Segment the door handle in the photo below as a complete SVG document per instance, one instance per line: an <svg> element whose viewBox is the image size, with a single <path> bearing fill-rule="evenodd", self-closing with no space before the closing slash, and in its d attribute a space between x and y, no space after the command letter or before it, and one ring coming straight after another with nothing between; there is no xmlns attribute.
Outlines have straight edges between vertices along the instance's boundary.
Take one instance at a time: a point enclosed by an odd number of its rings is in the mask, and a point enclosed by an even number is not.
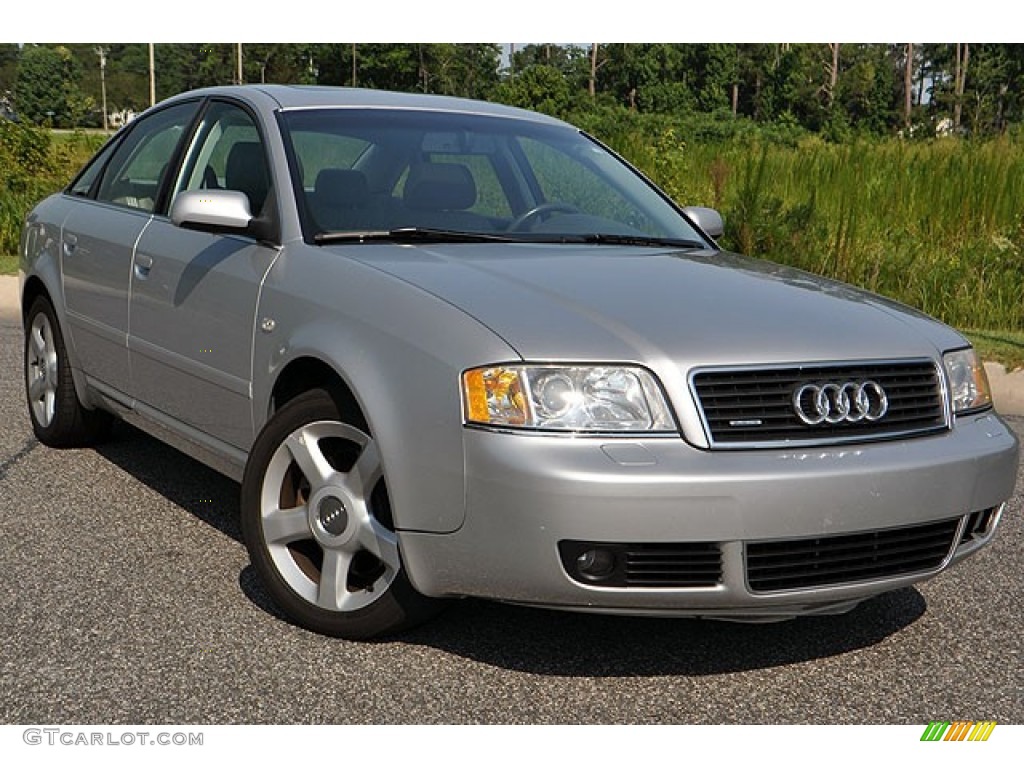
<svg viewBox="0 0 1024 768"><path fill-rule="evenodd" d="M136 276L140 279L145 279L148 277L153 264L153 258L144 254L136 254L135 258L134 269Z"/></svg>
<svg viewBox="0 0 1024 768"><path fill-rule="evenodd" d="M63 253L65 257L72 256L77 246L77 237L73 234L68 233L63 236Z"/></svg>

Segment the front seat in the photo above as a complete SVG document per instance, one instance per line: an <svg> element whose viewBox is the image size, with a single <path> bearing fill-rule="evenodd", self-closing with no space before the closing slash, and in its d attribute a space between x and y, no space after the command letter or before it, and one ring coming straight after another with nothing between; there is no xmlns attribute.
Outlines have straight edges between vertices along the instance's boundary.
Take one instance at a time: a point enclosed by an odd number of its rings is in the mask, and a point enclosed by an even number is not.
<svg viewBox="0 0 1024 768"><path fill-rule="evenodd" d="M317 224L326 231L363 229L372 227L369 205L371 196L366 176L358 170L325 168L318 173L313 193L308 195L311 211Z"/></svg>
<svg viewBox="0 0 1024 768"><path fill-rule="evenodd" d="M239 142L232 147L228 155L225 168L225 189L240 191L246 194L249 199L251 213L255 217L261 212L269 190L269 177L263 151L260 142Z"/></svg>
<svg viewBox="0 0 1024 768"><path fill-rule="evenodd" d="M426 162L413 165L410 169L403 193L403 201L414 225L478 231L489 229L487 219L467 209L476 205L478 193L472 174L465 165L454 163L433 163Z"/></svg>

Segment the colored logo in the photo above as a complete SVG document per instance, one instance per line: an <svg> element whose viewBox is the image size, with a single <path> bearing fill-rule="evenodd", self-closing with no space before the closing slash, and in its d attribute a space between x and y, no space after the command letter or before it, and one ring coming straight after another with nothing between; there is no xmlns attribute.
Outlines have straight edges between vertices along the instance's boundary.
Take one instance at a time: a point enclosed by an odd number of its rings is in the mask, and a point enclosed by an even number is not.
<svg viewBox="0 0 1024 768"><path fill-rule="evenodd" d="M977 722L971 721L931 721L926 728L920 740L925 741L987 741L996 725L996 721L981 721Z"/></svg>

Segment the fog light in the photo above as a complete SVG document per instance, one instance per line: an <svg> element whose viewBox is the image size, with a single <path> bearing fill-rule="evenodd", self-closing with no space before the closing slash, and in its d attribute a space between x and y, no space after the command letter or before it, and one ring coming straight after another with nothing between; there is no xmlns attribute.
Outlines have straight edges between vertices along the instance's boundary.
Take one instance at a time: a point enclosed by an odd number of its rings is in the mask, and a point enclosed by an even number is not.
<svg viewBox="0 0 1024 768"><path fill-rule="evenodd" d="M606 549L588 549L576 558L576 565L580 575L590 580L600 580L609 577L615 571L616 560L614 552Z"/></svg>

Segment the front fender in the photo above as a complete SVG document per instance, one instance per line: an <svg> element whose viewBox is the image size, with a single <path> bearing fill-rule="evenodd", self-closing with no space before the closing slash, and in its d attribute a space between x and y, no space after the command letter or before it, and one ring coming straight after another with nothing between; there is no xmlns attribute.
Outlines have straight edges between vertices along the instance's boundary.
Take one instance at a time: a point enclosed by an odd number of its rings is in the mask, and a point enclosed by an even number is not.
<svg viewBox="0 0 1024 768"><path fill-rule="evenodd" d="M417 288L371 268L315 248L300 246L283 254L272 269L262 293L256 322L253 369L254 426L258 432L267 418L275 380L290 362L307 356L324 362L343 379L354 395L377 442L388 485L393 513L397 528L435 532L452 532L462 525L465 514L465 494L460 375L467 368L497 360L518 359L504 341L462 311Z"/></svg>

